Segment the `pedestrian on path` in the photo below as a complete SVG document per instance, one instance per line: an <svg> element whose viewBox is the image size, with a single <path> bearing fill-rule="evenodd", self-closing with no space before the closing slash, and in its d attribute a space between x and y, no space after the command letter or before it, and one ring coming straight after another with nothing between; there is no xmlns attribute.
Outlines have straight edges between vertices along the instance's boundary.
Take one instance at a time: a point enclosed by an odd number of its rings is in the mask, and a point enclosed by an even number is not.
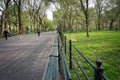
<svg viewBox="0 0 120 80"><path fill-rule="evenodd" d="M40 30L37 30L37 33L39 37L40 35Z"/></svg>
<svg viewBox="0 0 120 80"><path fill-rule="evenodd" d="M8 39L8 32L6 28L3 33L6 40Z"/></svg>
<svg viewBox="0 0 120 80"><path fill-rule="evenodd" d="M26 30L26 34L29 34L29 29L27 25Z"/></svg>
<svg viewBox="0 0 120 80"><path fill-rule="evenodd" d="M18 34L19 32L20 38L21 40L23 32L22 28L20 28Z"/></svg>

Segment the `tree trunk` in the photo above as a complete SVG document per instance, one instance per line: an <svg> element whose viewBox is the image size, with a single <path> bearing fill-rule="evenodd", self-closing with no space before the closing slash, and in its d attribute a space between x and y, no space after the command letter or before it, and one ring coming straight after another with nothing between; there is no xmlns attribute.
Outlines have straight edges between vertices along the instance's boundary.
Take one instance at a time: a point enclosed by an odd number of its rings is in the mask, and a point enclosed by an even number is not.
<svg viewBox="0 0 120 80"><path fill-rule="evenodd" d="M97 32L98 29L98 25L96 21L94 22L95 24L95 29Z"/></svg>
<svg viewBox="0 0 120 80"><path fill-rule="evenodd" d="M70 10L69 18L68 22L69 20L68 24L69 22L68 26L69 24L69 29L71 33L72 31L71 20L71 12Z"/></svg>
<svg viewBox="0 0 120 80"><path fill-rule="evenodd" d="M18 9L18 17L19 25L19 29L23 28L22 27L21 20L21 0L19 0Z"/></svg>
<svg viewBox="0 0 120 80"><path fill-rule="evenodd" d="M105 25L106 27L106 31L108 29L108 25L106 21Z"/></svg>
<svg viewBox="0 0 120 80"><path fill-rule="evenodd" d="M100 24L100 11L98 14L98 30L101 30L101 26L100 28L101 25Z"/></svg>
<svg viewBox="0 0 120 80"><path fill-rule="evenodd" d="M119 26L118 25L119 29L120 31L120 20L118 24Z"/></svg>
<svg viewBox="0 0 120 80"><path fill-rule="evenodd" d="M0 34L1 36L3 32L5 27L5 12L3 12L1 18L1 25L0 30Z"/></svg>
<svg viewBox="0 0 120 80"><path fill-rule="evenodd" d="M86 27L87 37L89 37L89 33L88 22L88 16L86 16Z"/></svg>
<svg viewBox="0 0 120 80"><path fill-rule="evenodd" d="M89 33L88 22L88 0L86 0L86 27L87 37L89 37Z"/></svg>
<svg viewBox="0 0 120 80"><path fill-rule="evenodd" d="M109 29L112 30L113 28L113 21L114 23L113 17L110 22L110 24Z"/></svg>
<svg viewBox="0 0 120 80"><path fill-rule="evenodd" d="M97 14L98 20L98 30L101 30L101 14L103 6L101 4L103 3L99 0L96 0L97 4L96 2L97 12L98 16Z"/></svg>
<svg viewBox="0 0 120 80"><path fill-rule="evenodd" d="M118 22L116 22L116 26L115 29L117 32L118 28Z"/></svg>

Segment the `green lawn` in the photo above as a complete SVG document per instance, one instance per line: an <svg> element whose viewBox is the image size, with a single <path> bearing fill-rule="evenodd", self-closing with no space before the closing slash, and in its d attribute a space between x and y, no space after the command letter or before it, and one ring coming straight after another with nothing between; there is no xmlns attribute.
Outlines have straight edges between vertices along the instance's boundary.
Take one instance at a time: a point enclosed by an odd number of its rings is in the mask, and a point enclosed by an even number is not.
<svg viewBox="0 0 120 80"><path fill-rule="evenodd" d="M84 53L85 56L94 63L97 59L101 59L103 63L104 71L105 75L111 80L120 80L120 31L102 31L98 32L90 32L90 38L86 37L86 33L85 32L77 33L65 33L66 37L67 35L67 40L71 39L72 40L74 45L83 53Z"/></svg>

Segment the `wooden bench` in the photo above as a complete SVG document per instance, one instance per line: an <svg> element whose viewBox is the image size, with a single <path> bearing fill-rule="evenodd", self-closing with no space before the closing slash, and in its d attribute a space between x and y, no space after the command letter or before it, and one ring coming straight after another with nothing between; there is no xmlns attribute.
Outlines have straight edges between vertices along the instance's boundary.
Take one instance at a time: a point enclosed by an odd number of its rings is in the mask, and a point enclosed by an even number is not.
<svg viewBox="0 0 120 80"><path fill-rule="evenodd" d="M58 41L56 36L53 46L52 44L51 52L50 52L48 64L47 64L43 75L42 80L59 80L59 72L58 59Z"/></svg>

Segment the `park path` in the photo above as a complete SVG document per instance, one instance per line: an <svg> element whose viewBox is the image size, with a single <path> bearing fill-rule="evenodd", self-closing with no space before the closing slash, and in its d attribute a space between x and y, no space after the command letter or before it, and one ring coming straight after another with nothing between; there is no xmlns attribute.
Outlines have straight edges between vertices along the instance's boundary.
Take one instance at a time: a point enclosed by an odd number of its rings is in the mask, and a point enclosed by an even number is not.
<svg viewBox="0 0 120 80"><path fill-rule="evenodd" d="M48 61L49 53L50 55L50 50L55 38L56 34L56 32L45 32L41 33L40 37L39 37L35 34L31 34L23 35L23 38L21 39L20 40L19 36L11 37L8 38L8 40L2 39L0 39L0 80L41 80L42 78L45 67Z"/></svg>

